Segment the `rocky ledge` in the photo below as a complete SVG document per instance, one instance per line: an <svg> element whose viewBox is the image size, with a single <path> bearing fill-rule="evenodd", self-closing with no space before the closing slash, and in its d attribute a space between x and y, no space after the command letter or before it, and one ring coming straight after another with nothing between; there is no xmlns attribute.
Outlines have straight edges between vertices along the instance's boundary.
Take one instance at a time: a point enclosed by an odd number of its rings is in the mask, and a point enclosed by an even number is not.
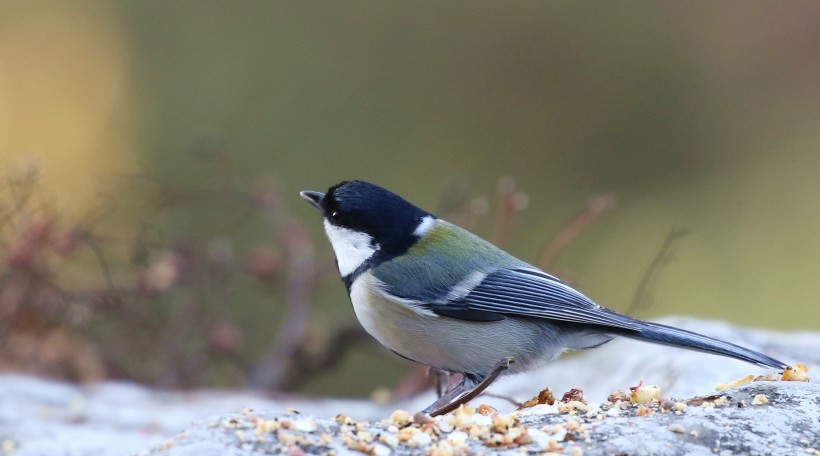
<svg viewBox="0 0 820 456"><path fill-rule="evenodd" d="M612 400L599 405L587 403L577 395L502 415L489 406L464 407L451 414L430 420L414 420L409 413L399 410L386 419L374 422L358 422L344 415L328 418L305 416L296 411L280 413L245 410L241 413L200 421L184 432L143 454L156 456L313 454L440 455L465 454L533 454L550 453L580 455L683 455L743 454L776 455L820 454L820 385L810 383L760 381L712 394L683 400L650 398L629 400L629 396L610 395Z"/></svg>
<svg viewBox="0 0 820 456"><path fill-rule="evenodd" d="M484 395L471 402L474 407L426 423L415 423L405 411L418 411L435 399L431 392L401 403L379 404L363 400L312 398L248 391L206 390L167 393L131 383L113 381L80 385L15 374L0 374L0 455L29 456L109 456L128 454L173 455L216 455L329 453L418 454L498 453L633 454L816 454L820 446L820 332L778 332L735 327L725 323L684 318L666 318L662 322L744 345L790 363L806 363L813 383L759 381L714 393L716 384L752 374L762 376L773 373L739 361L627 340L616 340L597 349L564 358L534 373L499 379L489 392L522 401L549 385L561 400L553 402L546 393L521 412L506 400ZM659 386L661 399L635 404L625 396L609 393L642 384ZM585 390L562 397L562 393L577 387Z"/></svg>

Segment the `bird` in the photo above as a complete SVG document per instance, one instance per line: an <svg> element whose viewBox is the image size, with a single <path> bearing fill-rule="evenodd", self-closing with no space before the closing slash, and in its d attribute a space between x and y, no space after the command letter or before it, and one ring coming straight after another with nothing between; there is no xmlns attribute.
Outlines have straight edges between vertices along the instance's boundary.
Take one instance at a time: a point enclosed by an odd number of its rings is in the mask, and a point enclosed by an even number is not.
<svg viewBox="0 0 820 456"><path fill-rule="evenodd" d="M506 252L487 241L414 205L398 195L378 185L353 179L331 186L326 192L302 191L300 196L321 212L324 229L335 255L337 269L346 288L355 314L362 327L383 346L400 356L445 374L461 374L461 380L421 412L430 416L444 414L469 401L487 388L498 376L525 372L545 365L566 351L596 348L618 336L734 358L764 367L783 369L786 364L762 353L714 338L670 326L640 320L603 307L557 278Z"/></svg>

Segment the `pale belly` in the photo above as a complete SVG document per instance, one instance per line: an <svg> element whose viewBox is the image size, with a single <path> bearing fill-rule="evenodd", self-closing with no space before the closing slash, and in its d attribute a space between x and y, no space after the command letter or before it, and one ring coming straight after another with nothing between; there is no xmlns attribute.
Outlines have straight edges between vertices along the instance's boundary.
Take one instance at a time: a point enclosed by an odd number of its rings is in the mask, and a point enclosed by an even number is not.
<svg viewBox="0 0 820 456"><path fill-rule="evenodd" d="M522 371L555 359L564 349L561 333L547 323L539 324L511 318L492 322L473 322L439 316L411 303L400 303L387 298L370 285L376 280L367 273L358 278L351 288L351 298L356 316L366 331L386 347L403 356L417 362L452 372L487 374L501 361L508 357L515 357L515 363L510 366L510 372Z"/></svg>

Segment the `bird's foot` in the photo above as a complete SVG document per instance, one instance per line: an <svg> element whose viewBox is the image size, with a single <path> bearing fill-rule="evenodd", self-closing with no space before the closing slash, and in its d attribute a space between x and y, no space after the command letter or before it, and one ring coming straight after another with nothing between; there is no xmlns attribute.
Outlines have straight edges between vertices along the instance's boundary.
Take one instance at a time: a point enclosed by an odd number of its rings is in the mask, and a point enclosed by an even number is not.
<svg viewBox="0 0 820 456"><path fill-rule="evenodd" d="M515 362L514 357L508 357L498 363L490 374L477 382L475 377L466 375L464 377L460 383L448 391L435 402L423 410L423 412L433 417L448 413L458 408L459 406L468 402L479 395L493 383L502 372L507 370L511 364Z"/></svg>

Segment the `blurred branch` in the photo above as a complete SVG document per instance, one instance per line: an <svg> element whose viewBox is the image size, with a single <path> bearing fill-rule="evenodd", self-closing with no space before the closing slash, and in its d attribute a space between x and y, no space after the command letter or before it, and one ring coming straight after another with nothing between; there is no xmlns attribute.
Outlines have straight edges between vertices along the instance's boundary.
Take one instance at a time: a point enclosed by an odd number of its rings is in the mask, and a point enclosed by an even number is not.
<svg viewBox="0 0 820 456"><path fill-rule="evenodd" d="M497 192L499 199L499 204L494 231L491 237L491 242L499 247L503 246L507 239L510 231L514 214L511 202L511 198L515 189L515 181L508 177L498 181Z"/></svg>
<svg viewBox="0 0 820 456"><path fill-rule="evenodd" d="M610 193L595 196L589 200L586 207L574 216L560 228L558 232L552 236L548 242L541 251L536 262L536 266L544 270L548 270L552 268L557 258L569 244L584 232L604 212L614 207L615 201L615 195Z"/></svg>
<svg viewBox="0 0 820 456"><path fill-rule="evenodd" d="M106 290L114 290L114 284L109 267L108 262L107 262L103 251L101 247L92 236L85 236L84 240L86 244L93 253L99 266L104 279Z"/></svg>
<svg viewBox="0 0 820 456"><path fill-rule="evenodd" d="M652 283L659 273L662 268L671 262L674 258L672 251L674 246L680 239L689 234L689 230L672 227L669 233L666 237L660 249L649 265L637 287L635 294L629 306L624 313L628 315L634 315L643 307L648 306L651 302L649 291Z"/></svg>
<svg viewBox="0 0 820 456"><path fill-rule="evenodd" d="M504 177L498 181L497 191L499 198L499 207L494 232L491 238L491 242L497 246L501 247L506 244L516 212L523 210L528 204L528 198L526 194L522 192L516 192L516 185L514 180L510 177Z"/></svg>
<svg viewBox="0 0 820 456"><path fill-rule="evenodd" d="M185 354L182 342L187 339L192 327L196 325L202 303L197 288L189 289L182 288L177 294L175 305L169 307L170 316L163 326L158 336L156 349L159 363L159 373L154 383L162 388L173 389L185 386ZM192 258L193 253L188 248L166 252L143 274L138 283L138 288L147 294L159 294L169 290L179 284L192 283L200 283L203 279L192 266L198 263L197 259Z"/></svg>
<svg viewBox="0 0 820 456"><path fill-rule="evenodd" d="M13 215L20 213L25 207L27 207L35 192L35 187L38 180L38 174L36 168L29 168L18 174L13 174L7 175L7 186L13 202L13 207L5 219L0 220L0 223L5 223L12 220Z"/></svg>
<svg viewBox="0 0 820 456"><path fill-rule="evenodd" d="M300 225L293 224L285 230L283 244L287 250L288 268L288 275L286 280L285 317L276 334L274 344L269 351L250 371L247 381L249 387L257 389L272 389L280 386L288 368L295 360L295 356L306 339L309 326L310 293L316 273L312 246L306 230Z"/></svg>
<svg viewBox="0 0 820 456"><path fill-rule="evenodd" d="M370 337L359 324L337 329L329 339L319 350L311 351L306 350L306 346L302 345L294 354L290 368L280 377L276 389L284 391L292 391L306 382L318 373L332 369L341 363L346 353L360 343L372 341Z"/></svg>

